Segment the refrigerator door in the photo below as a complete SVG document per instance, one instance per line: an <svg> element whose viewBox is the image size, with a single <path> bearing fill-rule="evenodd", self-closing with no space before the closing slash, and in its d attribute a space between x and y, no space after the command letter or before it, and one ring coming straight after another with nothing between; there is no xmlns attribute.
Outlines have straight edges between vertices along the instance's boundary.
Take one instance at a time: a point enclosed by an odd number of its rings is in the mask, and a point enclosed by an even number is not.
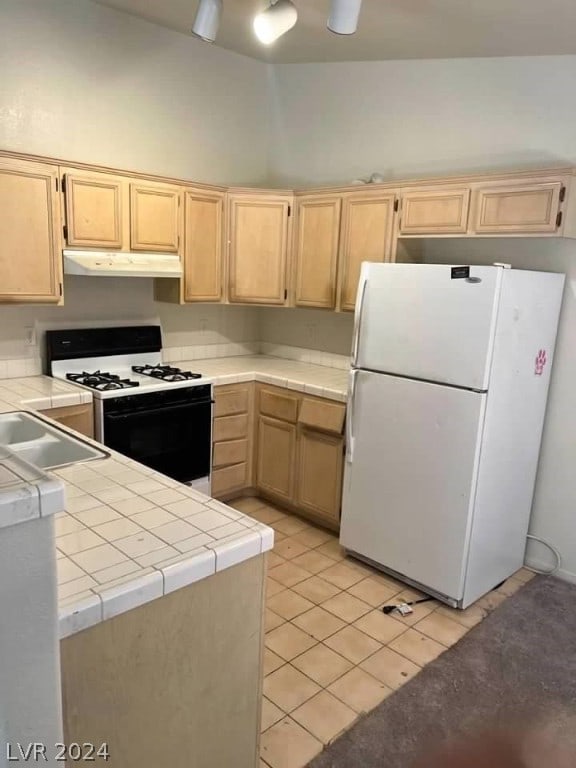
<svg viewBox="0 0 576 768"><path fill-rule="evenodd" d="M502 268L491 266L469 266L469 278L459 276L462 268L436 264L373 264L363 263L357 298L353 362L354 367L480 390L487 389L502 272Z"/></svg>
<svg viewBox="0 0 576 768"><path fill-rule="evenodd" d="M349 403L348 439L352 438L345 469L340 542L344 547L455 601L462 598L486 396L482 393L359 370L354 372L354 396Z"/></svg>

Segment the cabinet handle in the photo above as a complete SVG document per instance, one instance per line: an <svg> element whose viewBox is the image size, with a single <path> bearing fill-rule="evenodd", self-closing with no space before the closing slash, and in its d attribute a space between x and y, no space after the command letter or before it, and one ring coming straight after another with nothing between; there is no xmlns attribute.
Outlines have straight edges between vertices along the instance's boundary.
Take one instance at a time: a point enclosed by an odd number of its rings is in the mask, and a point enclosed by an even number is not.
<svg viewBox="0 0 576 768"><path fill-rule="evenodd" d="M352 366L357 367L357 361L359 348L362 317L367 279L364 264L361 271L360 279L359 292L356 306L354 322L353 348L352 357Z"/></svg>
<svg viewBox="0 0 576 768"><path fill-rule="evenodd" d="M351 464L353 460L354 442L353 424L354 404L358 371L357 369L351 369L349 376L349 386L348 401L346 417L346 461Z"/></svg>

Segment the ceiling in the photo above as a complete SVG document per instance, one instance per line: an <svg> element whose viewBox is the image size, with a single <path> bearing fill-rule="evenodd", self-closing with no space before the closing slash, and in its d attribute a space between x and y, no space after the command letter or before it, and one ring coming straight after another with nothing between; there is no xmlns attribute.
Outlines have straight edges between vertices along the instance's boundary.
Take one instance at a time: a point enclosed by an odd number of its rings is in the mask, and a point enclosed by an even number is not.
<svg viewBox="0 0 576 768"><path fill-rule="evenodd" d="M224 14L216 44L230 50L266 61L279 62L313 62L537 55L576 53L576 0L364 0L357 34L350 36L335 36L325 28L330 0L294 0L300 16L297 25L269 48L259 43L253 35L251 24L254 13L268 6L268 0L224 0ZM101 4L141 17L163 26L189 34L199 0L95 0Z"/></svg>

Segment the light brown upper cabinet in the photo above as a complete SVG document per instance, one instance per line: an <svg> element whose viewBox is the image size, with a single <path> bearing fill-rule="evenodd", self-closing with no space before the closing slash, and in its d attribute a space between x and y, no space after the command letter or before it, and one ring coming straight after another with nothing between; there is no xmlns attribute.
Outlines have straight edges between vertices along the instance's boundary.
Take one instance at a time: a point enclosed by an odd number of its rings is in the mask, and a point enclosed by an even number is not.
<svg viewBox="0 0 576 768"><path fill-rule="evenodd" d="M0 282L0 302L20 302L57 303L61 298L61 248L59 198L57 190L58 170L55 166L4 158L0 158Z"/></svg>
<svg viewBox="0 0 576 768"><path fill-rule="evenodd" d="M329 308L334 308L336 303L336 288L341 202L341 197L311 196L296 197L295 224L295 306Z"/></svg>
<svg viewBox="0 0 576 768"><path fill-rule="evenodd" d="M180 187L164 185L144 181L144 182L130 182L130 214L131 250L137 250L163 252L178 252L179 247Z"/></svg>
<svg viewBox="0 0 576 768"><path fill-rule="evenodd" d="M476 190L475 213L473 231L478 234L535 233L554 233L561 226L560 203L564 200L565 188L561 181L547 183L538 183L509 186L491 186L481 187Z"/></svg>
<svg viewBox="0 0 576 768"><path fill-rule="evenodd" d="M71 246L89 248L121 249L128 246L124 218L127 214L125 195L125 179L108 174L63 169L62 186L65 198L66 220L64 232L67 244Z"/></svg>
<svg viewBox="0 0 576 768"><path fill-rule="evenodd" d="M223 234L223 211L225 194L215 192L204 192L200 190L184 190L184 248L183 252L184 282L184 301L219 302L222 298Z"/></svg>
<svg viewBox="0 0 576 768"><path fill-rule="evenodd" d="M470 189L464 188L447 188L440 189L406 190L402 196L399 231L400 235L465 234L467 229L470 194Z"/></svg>
<svg viewBox="0 0 576 768"><path fill-rule="evenodd" d="M289 219L293 197L270 194L243 194L233 193L228 196L229 278L229 301L236 303L245 303L281 305L286 303L287 295L286 282L289 234Z"/></svg>
<svg viewBox="0 0 576 768"><path fill-rule="evenodd" d="M339 308L343 310L354 311L361 264L363 261L383 262L389 259L391 250L395 197L394 193L368 192L344 195L343 200L340 251L339 286Z"/></svg>

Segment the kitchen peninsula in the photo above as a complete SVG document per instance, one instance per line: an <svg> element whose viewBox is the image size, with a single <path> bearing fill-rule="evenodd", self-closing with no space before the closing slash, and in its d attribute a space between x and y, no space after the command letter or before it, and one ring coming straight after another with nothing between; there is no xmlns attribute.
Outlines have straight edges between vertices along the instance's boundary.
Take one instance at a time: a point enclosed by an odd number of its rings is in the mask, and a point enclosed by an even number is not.
<svg viewBox="0 0 576 768"><path fill-rule="evenodd" d="M65 742L107 743L111 766L189 766L192 754L196 766L256 765L260 716L265 554L273 545L273 531L233 509L112 452L108 458L53 470L66 486L66 511L56 516L58 591L64 733ZM0 381L0 412L60 408L86 403L92 396L70 385L43 376ZM223 714L228 727L225 739L219 726Z"/></svg>
<svg viewBox="0 0 576 768"><path fill-rule="evenodd" d="M108 451L110 457L53 470L66 488L66 510L55 518L64 723L65 741L108 743L111 766L167 764L187 767L193 750L195 766L256 765L260 716L265 554L273 545L273 531L252 518L117 453ZM186 361L217 387L245 382L258 382L339 402L346 401L347 370L263 355ZM39 375L0 380L0 413L27 409L60 419L60 414L92 409L92 393L61 380ZM228 726L225 739L218 728L223 715ZM179 350L170 350L170 357L181 358Z"/></svg>

